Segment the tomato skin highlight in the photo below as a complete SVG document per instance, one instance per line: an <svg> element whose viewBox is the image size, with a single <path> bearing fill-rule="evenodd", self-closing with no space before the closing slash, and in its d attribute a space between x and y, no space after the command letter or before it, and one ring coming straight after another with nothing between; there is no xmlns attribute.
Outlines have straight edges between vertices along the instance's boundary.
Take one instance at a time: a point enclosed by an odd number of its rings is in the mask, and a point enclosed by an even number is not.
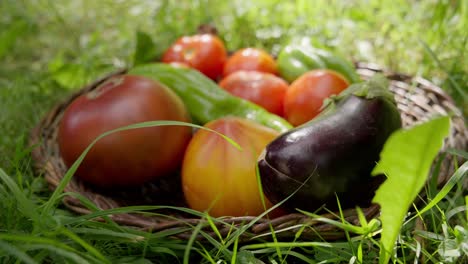
<svg viewBox="0 0 468 264"><path fill-rule="evenodd" d="M267 52L261 49L257 48L245 48L237 51L232 54L227 60L224 66L223 76L225 77L234 72L239 71L257 71L269 73L276 75L278 75L277 63L273 57Z"/></svg>
<svg viewBox="0 0 468 264"><path fill-rule="evenodd" d="M279 132L245 119L234 117L225 117L208 123L204 126L225 135L232 139L242 147L241 151L216 133L202 129L198 130L194 135L187 148L182 167L182 182L185 198L191 208L200 211L208 211L213 217L226 216L258 215L265 211L261 201L256 173L256 161L260 153L270 141L278 136ZM271 207L271 203L266 200L267 208Z"/></svg>
<svg viewBox="0 0 468 264"><path fill-rule="evenodd" d="M270 112L283 117L283 105L284 97L288 88L288 83L284 80L272 74L253 71L238 71L231 74L220 81L219 84L222 88L234 95L250 101L261 106Z"/></svg>
<svg viewBox="0 0 468 264"><path fill-rule="evenodd" d="M214 80L218 79L218 77L222 75L223 70L227 57L227 52L224 43L217 36L209 34L196 34L198 35L184 36L176 40L164 53L162 57L162 62L167 63L177 62L186 64L193 68L198 70L208 77Z"/></svg>
<svg viewBox="0 0 468 264"><path fill-rule="evenodd" d="M321 112L321 108L325 99L332 95L338 94L349 86L349 82L339 74L333 71L324 69L312 70L302 75L290 85L284 98L284 114L286 119L294 126L298 126L307 122L317 116Z"/></svg>
<svg viewBox="0 0 468 264"><path fill-rule="evenodd" d="M61 155L66 165L70 167L92 141L103 133L124 126L140 122L160 120L172 120L190 122L190 118L181 99L169 89L152 80L143 77L126 75L112 77L92 91L82 95L74 100L66 109L59 125L58 140ZM184 151L191 137L191 128L182 126L156 126L158 127L141 128L117 132L100 139L91 149L76 172L76 177L92 185L105 188L136 186L151 180L171 174L180 166Z"/></svg>

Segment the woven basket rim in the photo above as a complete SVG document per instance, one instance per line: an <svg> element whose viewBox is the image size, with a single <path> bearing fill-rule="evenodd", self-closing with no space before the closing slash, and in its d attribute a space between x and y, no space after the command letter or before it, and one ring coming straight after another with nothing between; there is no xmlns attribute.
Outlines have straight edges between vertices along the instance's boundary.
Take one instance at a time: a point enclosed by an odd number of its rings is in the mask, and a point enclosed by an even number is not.
<svg viewBox="0 0 468 264"><path fill-rule="evenodd" d="M382 68L375 63L356 62L356 67L363 80L376 73L383 73L391 82L391 89L395 96L405 127L413 125L426 120L434 115L451 113L452 123L451 135L446 141L445 147L455 147L467 149L468 133L461 111L456 107L452 98L439 87L427 80L421 77L392 72ZM30 145L36 146L32 152L33 163L36 174L45 178L52 190L56 188L66 169L54 149L54 140L50 138L56 131L59 120L66 107L73 99L95 87L112 75L125 73L126 69L119 69L72 93L64 100L55 105L31 131L30 136ZM292 213L274 219L264 218L257 219L253 216L239 217L222 217L224 224L219 222L220 231L223 235L227 234L232 226L239 226L247 222L256 220L240 240L247 240L269 234L272 228L276 231L283 230L276 235L285 238L294 237L299 229L305 225L310 228L303 230L301 238L314 238L318 236L328 240L339 239L345 237L345 232L334 226L317 220L299 213ZM137 214L118 214L110 216L116 223L155 232L196 224L205 220L195 217L182 217L178 219L170 219L148 217ZM66 196L63 202L70 210L79 214L88 214L92 212L76 199ZM120 206L115 201L99 193L93 193L90 199L104 209ZM445 157L442 168L446 172L437 180L441 184L445 183L453 171L454 158ZM89 190L85 185L74 178L64 191L77 191L85 195L90 195ZM379 206L372 203L369 207L363 209L365 215L368 219L375 218L379 213ZM345 220L353 224L360 224L355 209L344 210ZM179 239L189 239L191 235L190 231L174 234L173 237ZM338 214L327 213L320 216L336 220ZM214 232L207 230L208 235L217 236ZM207 239L202 236L197 236L199 240Z"/></svg>

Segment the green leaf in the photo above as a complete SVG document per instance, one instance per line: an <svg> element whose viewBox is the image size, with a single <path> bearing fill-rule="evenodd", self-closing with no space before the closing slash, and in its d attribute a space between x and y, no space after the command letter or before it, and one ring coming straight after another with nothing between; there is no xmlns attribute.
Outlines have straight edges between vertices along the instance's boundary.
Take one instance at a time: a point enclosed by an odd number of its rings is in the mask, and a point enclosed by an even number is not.
<svg viewBox="0 0 468 264"><path fill-rule="evenodd" d="M399 233L405 216L410 206L424 185L428 177L432 162L442 146L443 140L448 134L450 126L450 121L449 117L440 117L407 130L399 130L392 134L386 143L381 153L381 159L371 174L375 175L383 173L389 178L379 187L373 201L381 205L382 236L381 240L380 263L388 263L393 249L394 244Z"/></svg>
<svg viewBox="0 0 468 264"><path fill-rule="evenodd" d="M134 66L145 63L150 62L155 58L155 46L151 37L149 34L139 31L137 32L136 41L136 47L133 60L133 64Z"/></svg>
<svg viewBox="0 0 468 264"><path fill-rule="evenodd" d="M55 72L51 72L52 79L62 86L68 89L73 89L78 88L84 85L87 81L88 73L86 69L83 65L76 63L73 64L64 64L59 67L56 65L49 65L49 70L56 68Z"/></svg>

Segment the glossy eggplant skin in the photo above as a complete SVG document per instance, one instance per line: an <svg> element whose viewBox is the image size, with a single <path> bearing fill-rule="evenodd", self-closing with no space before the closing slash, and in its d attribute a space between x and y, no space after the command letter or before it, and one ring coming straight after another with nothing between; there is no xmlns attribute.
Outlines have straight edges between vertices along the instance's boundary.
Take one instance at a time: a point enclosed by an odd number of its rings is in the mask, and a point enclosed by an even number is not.
<svg viewBox="0 0 468 264"><path fill-rule="evenodd" d="M370 173L378 160L383 146L390 134L401 127L401 120L400 115L393 101L383 97L377 97L369 99L351 94L339 102L333 110L301 126L282 134L267 146L258 163L263 189L266 195L273 203L277 203L287 198L284 207L293 210L297 208L310 211L314 211L324 205L331 210L337 209L336 194L342 207L351 207L357 205L364 205L370 201L377 186L381 183L383 178L370 177Z"/></svg>

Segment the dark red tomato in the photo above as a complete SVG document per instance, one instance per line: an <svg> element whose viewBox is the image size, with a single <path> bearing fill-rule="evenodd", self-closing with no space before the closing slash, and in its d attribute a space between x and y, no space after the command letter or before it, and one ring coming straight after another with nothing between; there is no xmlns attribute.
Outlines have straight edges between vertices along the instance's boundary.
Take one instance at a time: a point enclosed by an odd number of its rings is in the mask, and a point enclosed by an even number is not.
<svg viewBox="0 0 468 264"><path fill-rule="evenodd" d="M253 71L238 71L229 75L220 81L219 85L224 89L234 95L250 101L261 106L270 112L283 117L283 105L284 97L288 88L288 83L284 80L272 74L268 73Z"/></svg>
<svg viewBox="0 0 468 264"><path fill-rule="evenodd" d="M292 125L297 126L307 122L319 114L323 101L331 95L338 94L349 86L349 82L341 75L333 71L329 70L320 69L307 72L302 75L290 85L286 93L284 103L284 109L285 117Z"/></svg>
<svg viewBox="0 0 468 264"><path fill-rule="evenodd" d="M256 71L265 72L277 75L278 74L277 65L275 60L270 54L263 50L258 48L246 48L237 51L231 56L229 57L224 66L223 76L225 77L232 73L236 71L244 70L249 71Z"/></svg>
<svg viewBox="0 0 468 264"><path fill-rule="evenodd" d="M61 155L66 165L71 166L88 145L98 136L109 130L139 122L161 120L190 121L188 113L182 101L174 92L154 81L143 77L127 75L122 75L110 78L94 90L75 99L66 109L59 125L58 140ZM87 155L75 175L84 181L96 186L108 188L115 187L135 186L159 177L172 173L180 166L185 149L191 137L191 128L184 126L159 126L155 127L134 129L111 134L98 141Z"/></svg>
<svg viewBox="0 0 468 264"><path fill-rule="evenodd" d="M175 62L184 63L193 68L198 70L211 79L216 80L222 73L224 64L227 58L227 54L224 43L215 35L207 34L197 34L199 35L185 36L180 38L165 51L162 58L162 62L168 63Z"/></svg>

